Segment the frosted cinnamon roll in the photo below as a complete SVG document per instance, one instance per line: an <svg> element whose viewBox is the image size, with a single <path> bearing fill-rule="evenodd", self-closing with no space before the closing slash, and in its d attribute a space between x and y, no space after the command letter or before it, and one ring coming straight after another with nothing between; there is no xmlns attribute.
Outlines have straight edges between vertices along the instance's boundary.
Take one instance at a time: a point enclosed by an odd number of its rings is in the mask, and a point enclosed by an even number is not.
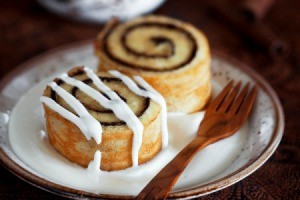
<svg viewBox="0 0 300 200"><path fill-rule="evenodd" d="M48 84L41 99L45 111L46 125L50 143L63 156L73 162L88 168L89 163L94 160L94 155L100 151L99 167L103 170L109 171L114 170L120 170L146 162L153 158L160 151L162 147L167 145L166 112L166 106L163 97L160 95L140 77L135 77L135 81L117 71L95 73L87 67L77 67L55 79L52 83Z"/></svg>
<svg viewBox="0 0 300 200"><path fill-rule="evenodd" d="M210 97L211 90L210 77L210 56L208 43L206 38L198 29L191 25L171 18L160 16L146 16L124 23L120 23L116 20L112 20L103 30L98 36L95 42L96 53L99 58L99 71L114 69L130 75L140 75L165 97L169 111L192 112L203 109Z"/></svg>

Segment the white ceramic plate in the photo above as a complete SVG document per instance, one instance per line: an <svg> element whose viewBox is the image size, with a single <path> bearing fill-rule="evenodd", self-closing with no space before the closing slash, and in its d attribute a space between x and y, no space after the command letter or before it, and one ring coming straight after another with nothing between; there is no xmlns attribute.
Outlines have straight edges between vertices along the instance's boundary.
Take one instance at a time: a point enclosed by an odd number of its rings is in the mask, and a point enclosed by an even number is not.
<svg viewBox="0 0 300 200"><path fill-rule="evenodd" d="M218 53L213 53L212 66L213 81L218 85L224 86L229 80L241 80L255 83L259 86L259 90L255 105L248 121L249 128L241 153L226 168L210 177L205 180L199 180L192 184L180 187L180 183L169 195L170 198L190 198L204 195L221 189L229 186L251 174L263 164L273 153L281 140L284 124L282 108L276 95L269 85L257 74L249 68L233 59ZM59 195L71 198L91 197L104 198L118 198L127 199L133 197L129 195L123 195L103 192L96 194L90 191L77 189L73 187L69 187L54 181L50 181L43 173L39 173L15 154L10 144L8 137L8 125L10 112L23 94L43 79L54 74L65 71L71 67L85 65L91 66L95 68L97 65L97 60L93 53L92 45L92 41L85 41L50 51L27 62L20 66L14 71L3 79L0 84L0 159L3 165L19 177L24 180L36 186Z"/></svg>

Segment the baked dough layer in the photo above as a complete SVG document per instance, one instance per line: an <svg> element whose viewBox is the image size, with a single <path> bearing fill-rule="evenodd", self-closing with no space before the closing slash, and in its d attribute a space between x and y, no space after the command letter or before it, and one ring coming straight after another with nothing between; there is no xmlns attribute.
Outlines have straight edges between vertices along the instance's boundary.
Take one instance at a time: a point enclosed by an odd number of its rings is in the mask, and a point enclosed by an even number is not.
<svg viewBox="0 0 300 200"><path fill-rule="evenodd" d="M119 23L115 20L111 21L99 34L95 42L95 50L99 60L99 71L103 71L115 69L127 74L141 76L159 92L165 97L169 112L184 112L191 113L203 109L209 100L211 92L210 75L210 55L208 43L206 37L198 29L191 25L168 17L149 15L151 16L140 17L128 22L123 23ZM187 102L187 97L191 100Z"/></svg>

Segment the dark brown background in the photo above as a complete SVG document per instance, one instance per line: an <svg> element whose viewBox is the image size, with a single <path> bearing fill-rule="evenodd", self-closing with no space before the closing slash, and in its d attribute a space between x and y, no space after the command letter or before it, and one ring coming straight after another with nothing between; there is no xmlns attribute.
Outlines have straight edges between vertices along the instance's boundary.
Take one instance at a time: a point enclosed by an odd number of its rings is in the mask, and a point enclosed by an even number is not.
<svg viewBox="0 0 300 200"><path fill-rule="evenodd" d="M262 75L272 86L278 94L284 108L286 125L284 135L280 146L271 158L258 170L247 178L228 188L202 198L200 199L300 199L300 167L299 163L300 157L299 145L300 141L300 72L300 0L277 0L263 21L268 26L281 35L283 39L291 45L291 54L286 58L286 62L275 61L269 57L265 51L242 37L238 32L216 21L207 15L206 8L207 1L187 0L169 0L155 12L187 21L202 29L206 33L212 48L226 53L246 63ZM53 15L41 7L34 0L25 0L21 1L0 1L0 79L23 62L35 56L52 48L78 41L93 38L101 28L101 25L79 23ZM0 199L64 199L36 188L22 181L0 166ZM228 5L232 6L236 5L233 0L227 0Z"/></svg>

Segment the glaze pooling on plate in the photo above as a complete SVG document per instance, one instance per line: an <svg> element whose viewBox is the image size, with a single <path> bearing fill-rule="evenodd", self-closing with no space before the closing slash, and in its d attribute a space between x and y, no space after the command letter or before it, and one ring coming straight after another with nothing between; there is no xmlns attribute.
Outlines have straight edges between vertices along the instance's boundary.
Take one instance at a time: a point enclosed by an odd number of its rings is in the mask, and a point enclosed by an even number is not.
<svg viewBox="0 0 300 200"><path fill-rule="evenodd" d="M185 187L175 187L169 197L177 197L186 198L200 196L226 187L245 177L250 174L263 164L274 151L279 143L284 128L282 109L276 96L268 84L252 71L243 67L241 63L235 62L229 62L218 56L214 56L211 64L213 79L218 85L225 85L228 79L243 80L248 80L253 83L255 79L259 84L260 88L254 109L248 121L249 128L242 151L228 167L217 175L211 178L204 180L195 179L194 181L188 181ZM4 79L0 87L0 91L1 115L11 115L7 111L11 111L15 104L26 91L38 82L48 76L66 71L72 66L88 65L96 69L97 63L97 59L94 57L91 42L84 42L79 44L69 46L52 51L33 60L26 64L20 66L18 76L12 76ZM0 119L0 154L1 162L24 179L49 191L68 197L73 197L77 194L82 194L86 197L93 197L90 194L80 191L64 187L62 184L54 184L46 181L47 177L43 180L38 178L44 176L26 165L23 161L18 158L12 150L8 138L8 127L4 120ZM118 196L101 194L98 197L107 198L112 198ZM41 115L36 120L42 120L42 114L36 111L32 111L37 115ZM28 171L36 175L35 179ZM17 166L21 166L25 171L21 169ZM174 137L170 137L170 142L173 138ZM40 136L36 137L40 140ZM58 189L61 192L57 193Z"/></svg>

